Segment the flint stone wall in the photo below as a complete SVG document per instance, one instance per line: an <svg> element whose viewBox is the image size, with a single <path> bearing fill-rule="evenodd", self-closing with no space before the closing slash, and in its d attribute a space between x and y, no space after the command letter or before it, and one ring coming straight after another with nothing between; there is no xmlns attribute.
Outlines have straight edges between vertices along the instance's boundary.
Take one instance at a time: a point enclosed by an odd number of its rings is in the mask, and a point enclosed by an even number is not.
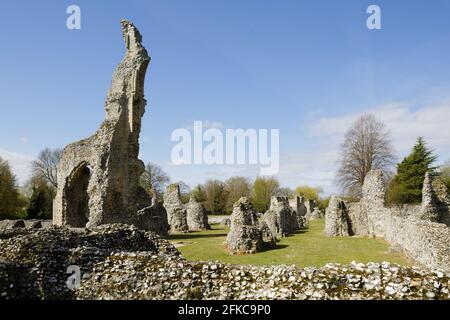
<svg viewBox="0 0 450 320"><path fill-rule="evenodd" d="M243 197L234 204L233 211L230 218L231 222L230 230L227 236L226 244L230 253L235 254L255 253L262 250L264 246L262 234L255 209L249 199Z"/></svg>
<svg viewBox="0 0 450 320"><path fill-rule="evenodd" d="M323 218L323 214L321 210L319 208L315 207L309 218L310 220L314 220L321 219Z"/></svg>
<svg viewBox="0 0 450 320"><path fill-rule="evenodd" d="M164 194L164 206L167 212L168 222L170 227L170 231L175 232L188 232L189 230L187 222L187 212L185 207L181 200L180 189L178 184L171 184L166 188L166 192Z"/></svg>
<svg viewBox="0 0 450 320"><path fill-rule="evenodd" d="M325 230L325 234L330 237L341 236L347 236L352 235L351 224L346 203L340 198L336 196L332 196L330 199L329 205L326 212Z"/></svg>
<svg viewBox="0 0 450 320"><path fill-rule="evenodd" d="M202 204L198 202L191 196L189 203L186 204L187 223L189 231L211 230L211 228L208 222L207 212L205 208Z"/></svg>
<svg viewBox="0 0 450 320"><path fill-rule="evenodd" d="M363 188L363 196L360 202L355 204L348 206L349 215L354 233L358 235L379 236L387 240L391 245L400 247L410 257L420 264L430 268L439 268L447 271L450 270L450 228L445 224L432 221L435 218L423 213L424 205L407 205L388 207L385 204L385 197L386 191L381 171L371 171L366 177ZM433 199L428 193L425 198ZM327 211L326 219L330 219ZM330 205L334 205L330 200Z"/></svg>
<svg viewBox="0 0 450 320"><path fill-rule="evenodd" d="M446 186L441 180L436 179L432 183L432 188L434 192L435 198L435 205L439 214L439 218L440 222L450 226L450 196Z"/></svg>
<svg viewBox="0 0 450 320"><path fill-rule="evenodd" d="M282 197L272 197L270 207L268 211L264 215L264 220L270 230L275 237L284 237L294 232L299 229L297 213L291 208L288 198Z"/></svg>
<svg viewBox="0 0 450 320"><path fill-rule="evenodd" d="M307 227L307 216L306 218L307 213L307 209L305 205L306 198L299 196L297 196L292 199L289 199L289 204L296 214L296 217L298 229L305 228Z"/></svg>
<svg viewBox="0 0 450 320"><path fill-rule="evenodd" d="M144 163L138 158L139 152L139 138L141 127L141 121L147 103L144 94L144 86L146 71L151 59L142 44L142 36L136 27L129 21L122 20L121 25L126 51L125 56L114 72L105 104L106 117L95 134L88 138L71 144L64 148L58 165L57 176L58 186L53 205L53 221L54 225L80 228L98 226L103 224L118 223L132 224L151 231L159 226L151 226L155 216L155 209L148 209L151 213L143 214L142 210L148 207L141 204L150 201L150 195L146 194L140 186L139 181L144 169ZM145 221L145 217L149 217L149 221ZM143 200L143 195L149 199Z"/></svg>

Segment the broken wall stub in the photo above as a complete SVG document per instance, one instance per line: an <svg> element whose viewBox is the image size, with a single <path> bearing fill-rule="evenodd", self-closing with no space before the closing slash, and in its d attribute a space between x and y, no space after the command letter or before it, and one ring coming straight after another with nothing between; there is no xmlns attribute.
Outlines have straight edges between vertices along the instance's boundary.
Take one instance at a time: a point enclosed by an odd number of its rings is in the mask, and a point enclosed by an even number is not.
<svg viewBox="0 0 450 320"><path fill-rule="evenodd" d="M260 251L264 248L263 236L257 216L256 210L254 209L253 205L248 198L243 197L236 202L233 207L233 211L230 218L231 222L230 230L227 236L226 244L230 253L235 254L242 254L247 253L251 254Z"/></svg>
<svg viewBox="0 0 450 320"><path fill-rule="evenodd" d="M340 198L336 196L332 196L330 199L329 205L327 208L325 216L325 234L329 237L344 236L348 236L353 235L351 224L348 213L348 209L346 203Z"/></svg>
<svg viewBox="0 0 450 320"><path fill-rule="evenodd" d="M296 223L298 227L299 228L303 228L307 227L307 216L306 218L307 212L307 208L305 204L306 200L303 196L297 196L292 199L289 199L289 203L291 207L295 212L296 216Z"/></svg>
<svg viewBox="0 0 450 320"><path fill-rule="evenodd" d="M196 201L194 197L191 197L189 203L186 204L187 223L189 231L193 231L210 230L211 228L208 222L207 210L205 208L200 202Z"/></svg>
<svg viewBox="0 0 450 320"><path fill-rule="evenodd" d="M299 229L297 214L290 205L288 198L282 197L272 197L269 210L265 213L263 217L268 227L272 232L275 237L284 237L294 232Z"/></svg>
<svg viewBox="0 0 450 320"><path fill-rule="evenodd" d="M137 220L139 185L139 179L144 170L144 163L138 159L139 149L139 137L141 126L141 119L145 111L146 101L144 97L144 84L146 71L151 59L142 44L142 36L136 27L124 19L121 23L126 49L125 56L114 72L110 89L105 102L106 117L100 127L94 135L86 139L70 144L64 148L58 167L58 186L54 203L54 224L75 227L90 227L110 223L121 223L136 224Z"/></svg>
<svg viewBox="0 0 450 320"><path fill-rule="evenodd" d="M435 179L432 183L432 187L435 197L436 201L435 205L439 215L439 221L450 227L450 195L446 186L440 179Z"/></svg>
<svg viewBox="0 0 450 320"><path fill-rule="evenodd" d="M167 236L170 228L168 222L167 212L163 205L155 199L150 205L141 209L137 213L137 221L136 225L140 228L148 231L152 231L156 233L161 236Z"/></svg>
<svg viewBox="0 0 450 320"><path fill-rule="evenodd" d="M164 206L167 212L168 221L170 228L170 232L188 232L189 230L187 222L187 212L185 207L182 202L180 192L180 188L178 184L170 184L166 189L164 196Z"/></svg>
<svg viewBox="0 0 450 320"><path fill-rule="evenodd" d="M434 192L432 185L432 180L430 174L430 172L426 172L423 184L422 195L422 206L421 215L418 217L421 219L437 222L439 221L439 214L437 206L438 200Z"/></svg>

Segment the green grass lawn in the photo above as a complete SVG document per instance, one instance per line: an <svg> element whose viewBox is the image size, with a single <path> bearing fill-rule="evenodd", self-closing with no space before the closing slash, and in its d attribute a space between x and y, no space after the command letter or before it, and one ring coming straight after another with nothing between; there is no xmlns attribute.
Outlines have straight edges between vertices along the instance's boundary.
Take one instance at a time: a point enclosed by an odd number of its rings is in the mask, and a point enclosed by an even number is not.
<svg viewBox="0 0 450 320"><path fill-rule="evenodd" d="M212 225L213 230L201 232L194 232L187 234L177 234L171 235L167 238L176 245L185 258L192 260L216 260L227 263L238 264L269 265L280 264L295 265L299 267L312 266L322 266L329 262L347 264L354 260L358 262L380 262L385 261L407 265L412 264L405 257L398 253L389 251L389 244L383 240L379 239L353 237L331 238L325 237L323 233L324 227L324 220L316 220L310 222L310 227L279 241L276 248L251 255L229 255L224 246L228 229L221 225Z"/></svg>

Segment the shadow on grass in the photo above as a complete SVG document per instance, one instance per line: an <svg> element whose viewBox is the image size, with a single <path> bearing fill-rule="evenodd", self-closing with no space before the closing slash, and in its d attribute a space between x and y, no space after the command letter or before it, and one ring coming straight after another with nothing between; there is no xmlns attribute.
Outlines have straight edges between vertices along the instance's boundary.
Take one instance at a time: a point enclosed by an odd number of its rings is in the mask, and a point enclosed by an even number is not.
<svg viewBox="0 0 450 320"><path fill-rule="evenodd" d="M187 233L185 234L177 234L169 235L169 236L165 238L170 241L177 240L187 240L192 239L209 238L213 238L226 237L228 233L216 233L212 234L196 233Z"/></svg>
<svg viewBox="0 0 450 320"><path fill-rule="evenodd" d="M290 237L300 234L308 233L311 230L307 229L302 229L295 231L295 232L288 235L287 237Z"/></svg>
<svg viewBox="0 0 450 320"><path fill-rule="evenodd" d="M288 247L289 247L289 245L283 244L277 244L279 243L275 244L277 245L271 246L266 245L259 253L264 252L277 250L284 249Z"/></svg>

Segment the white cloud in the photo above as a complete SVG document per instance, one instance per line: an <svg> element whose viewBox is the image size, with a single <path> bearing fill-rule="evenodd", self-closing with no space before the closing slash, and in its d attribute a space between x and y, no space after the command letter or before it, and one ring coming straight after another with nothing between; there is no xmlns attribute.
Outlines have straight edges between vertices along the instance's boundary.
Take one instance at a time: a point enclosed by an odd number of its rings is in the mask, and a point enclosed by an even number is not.
<svg viewBox="0 0 450 320"><path fill-rule="evenodd" d="M29 140L27 137L22 137L19 139L21 143L26 144L30 141Z"/></svg>
<svg viewBox="0 0 450 320"><path fill-rule="evenodd" d="M420 107L416 108L404 103L389 104L363 112L348 114L336 117L322 118L310 125L309 129L312 136L319 138L325 138L337 140L342 140L343 135L350 126L352 122L364 113L372 113L378 118L385 122L387 126L391 131L394 146L401 155L408 153L418 136L423 136L430 146L435 149L438 154L448 155L450 147L450 127L449 123L450 115L450 102L440 104Z"/></svg>
<svg viewBox="0 0 450 320"><path fill-rule="evenodd" d="M0 157L3 159L8 161L10 165L20 184L24 183L29 177L31 170L31 163L35 158L28 155L11 152L0 148Z"/></svg>

